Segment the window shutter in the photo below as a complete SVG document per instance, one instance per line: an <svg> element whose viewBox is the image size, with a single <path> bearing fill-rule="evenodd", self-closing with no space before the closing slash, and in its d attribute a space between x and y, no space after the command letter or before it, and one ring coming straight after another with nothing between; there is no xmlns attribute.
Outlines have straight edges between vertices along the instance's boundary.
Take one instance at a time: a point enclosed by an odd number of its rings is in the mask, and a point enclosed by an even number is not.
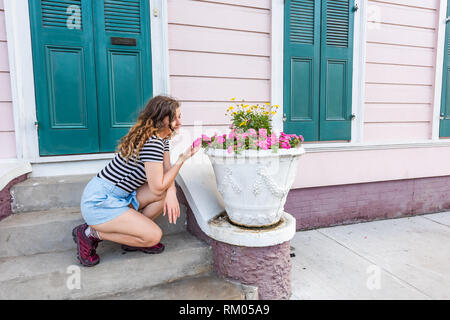
<svg viewBox="0 0 450 320"><path fill-rule="evenodd" d="M105 27L106 31L111 32L115 31L120 32L131 33L135 33L139 34L141 30L141 18L140 14L141 10L140 5L141 0L132 0L128 1L122 0L105 0L104 7L105 23Z"/></svg>
<svg viewBox="0 0 450 320"><path fill-rule="evenodd" d="M81 29L82 25L82 9L81 0L41 0L42 23L44 27L58 28Z"/></svg>
<svg viewBox="0 0 450 320"><path fill-rule="evenodd" d="M320 1L308 0L287 0L285 4L284 55L284 112L286 115L286 119L283 130L288 133L302 134L306 141L318 140L319 136L319 89L320 55Z"/></svg>
<svg viewBox="0 0 450 320"><path fill-rule="evenodd" d="M353 0L328 0L322 2L322 17L320 79L320 141L333 140L351 140L352 83L353 45Z"/></svg>
<svg viewBox="0 0 450 320"><path fill-rule="evenodd" d="M449 23L447 23L446 28L446 37L445 44L444 61L443 72L442 91L441 103L440 118L440 126L439 133L440 137L450 137L450 74L449 58L450 54L450 36ZM450 3L448 3L447 12L447 16L450 16Z"/></svg>

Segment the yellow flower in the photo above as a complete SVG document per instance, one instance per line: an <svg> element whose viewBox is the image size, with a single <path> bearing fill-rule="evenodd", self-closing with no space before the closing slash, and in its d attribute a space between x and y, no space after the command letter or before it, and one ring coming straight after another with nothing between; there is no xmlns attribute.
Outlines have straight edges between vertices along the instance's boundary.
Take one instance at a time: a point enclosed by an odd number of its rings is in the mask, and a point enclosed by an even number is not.
<svg viewBox="0 0 450 320"><path fill-rule="evenodd" d="M274 115L277 113L272 111L271 114Z"/></svg>
<svg viewBox="0 0 450 320"><path fill-rule="evenodd" d="M233 101L237 98L232 98L231 101Z"/></svg>
<svg viewBox="0 0 450 320"><path fill-rule="evenodd" d="M229 110L233 110L234 108L235 107L231 106L227 109Z"/></svg>
<svg viewBox="0 0 450 320"><path fill-rule="evenodd" d="M267 105L270 105L270 103L268 102L264 103Z"/></svg>

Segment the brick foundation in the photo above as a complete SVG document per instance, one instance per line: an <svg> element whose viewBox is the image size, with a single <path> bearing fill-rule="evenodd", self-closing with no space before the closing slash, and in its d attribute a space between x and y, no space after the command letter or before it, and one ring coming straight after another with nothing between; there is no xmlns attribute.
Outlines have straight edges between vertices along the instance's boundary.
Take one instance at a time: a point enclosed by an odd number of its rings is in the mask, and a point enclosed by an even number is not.
<svg viewBox="0 0 450 320"><path fill-rule="evenodd" d="M8 216L12 213L11 207L12 199L10 192L11 187L16 184L26 180L27 178L27 174L18 177L9 182L0 192L0 221Z"/></svg>
<svg viewBox="0 0 450 320"><path fill-rule="evenodd" d="M345 185L295 189L289 192L285 206L285 211L296 217L297 223L296 230L304 230L343 224L347 224L380 219L394 218L450 210L450 176L424 178Z"/></svg>

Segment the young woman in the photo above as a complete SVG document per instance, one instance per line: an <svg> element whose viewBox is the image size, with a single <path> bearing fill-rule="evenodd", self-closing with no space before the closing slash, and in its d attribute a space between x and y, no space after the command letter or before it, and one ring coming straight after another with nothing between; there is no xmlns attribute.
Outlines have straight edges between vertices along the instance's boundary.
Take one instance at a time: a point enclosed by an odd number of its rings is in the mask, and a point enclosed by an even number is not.
<svg viewBox="0 0 450 320"><path fill-rule="evenodd" d="M124 250L131 251L141 251L147 253L161 253L165 247L159 242L162 236L162 231L153 220L163 212L168 215L169 223L175 223L180 214L174 181L183 163L197 152L201 147L191 147L179 156L175 164L171 167L168 141L181 126L180 104L174 99L164 96L156 96L150 100L139 116L137 122L122 139L118 147L118 151L113 160L106 165L87 185L84 190L81 201L81 212L86 223L75 227L72 232L74 240L77 244L77 258L83 266L93 266L99 263L100 259L96 252L99 241L106 240L121 243Z"/></svg>

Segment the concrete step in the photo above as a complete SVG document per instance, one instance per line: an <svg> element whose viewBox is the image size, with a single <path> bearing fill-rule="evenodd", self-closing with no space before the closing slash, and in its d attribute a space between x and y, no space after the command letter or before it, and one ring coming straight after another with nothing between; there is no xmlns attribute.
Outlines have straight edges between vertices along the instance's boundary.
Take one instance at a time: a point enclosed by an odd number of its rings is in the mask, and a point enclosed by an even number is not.
<svg viewBox="0 0 450 320"><path fill-rule="evenodd" d="M62 208L43 211L14 214L6 218L0 222L0 258L10 257L33 254L67 250L77 248L72 238L72 229L76 226L84 222L79 208ZM170 235L186 231L186 217L185 212L182 208L180 217L175 224L169 224L167 216L159 216L155 221L161 228L164 235Z"/></svg>
<svg viewBox="0 0 450 320"><path fill-rule="evenodd" d="M51 210L53 208L61 208L78 207L80 204L81 196L85 186L94 175L74 175L72 176L42 177L31 178L15 185L11 189L12 201L12 211L16 213Z"/></svg>
<svg viewBox="0 0 450 320"><path fill-rule="evenodd" d="M184 232L162 237L162 241L165 245L165 251L160 254L145 254L141 252L128 252L124 254L119 244L105 241L100 243L97 251L101 260L99 264L93 267L82 267L77 260L75 250L71 250L0 259L0 299L88 299L132 291L154 286L184 278L211 272L212 268L212 248L188 233Z"/></svg>
<svg viewBox="0 0 450 320"><path fill-rule="evenodd" d="M215 274L211 273L194 277L185 278L180 280L151 287L128 292L124 292L116 294L95 298L102 300L190 300L244 300L257 299L257 290L255 286L249 291L248 287L238 283L219 278Z"/></svg>

